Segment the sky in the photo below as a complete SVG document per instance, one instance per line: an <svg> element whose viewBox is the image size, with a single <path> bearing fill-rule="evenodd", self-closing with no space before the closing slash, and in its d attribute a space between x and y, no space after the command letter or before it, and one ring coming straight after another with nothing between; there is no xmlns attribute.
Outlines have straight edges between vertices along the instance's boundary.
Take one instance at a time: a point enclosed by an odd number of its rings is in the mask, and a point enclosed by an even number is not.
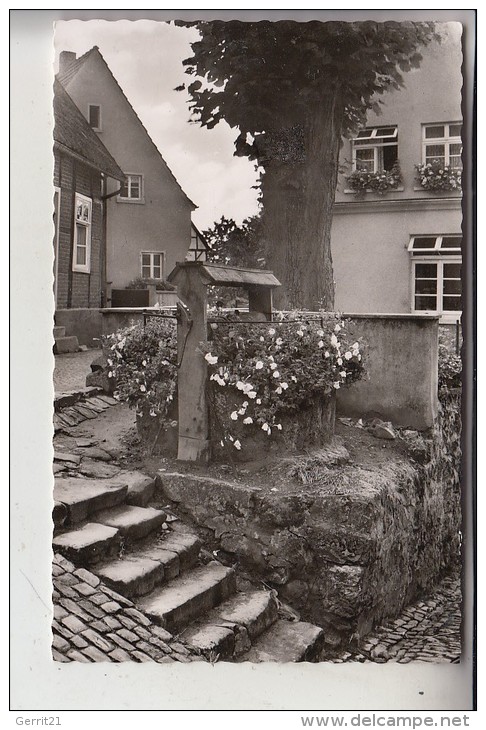
<svg viewBox="0 0 486 730"><path fill-rule="evenodd" d="M173 173L190 199L199 207L191 216L200 230L209 227L223 215L235 219L238 223L248 216L258 212L257 191L253 188L257 178L253 162L233 156L234 144L238 131L221 122L213 130L208 130L195 123L191 123L187 92L174 92L175 87L190 80L182 65L182 60L192 55L190 44L199 37L195 28L180 28L170 23L145 20L136 21L70 20L55 22L54 41L56 57L56 72L60 50L74 51L78 57L96 45Z"/></svg>

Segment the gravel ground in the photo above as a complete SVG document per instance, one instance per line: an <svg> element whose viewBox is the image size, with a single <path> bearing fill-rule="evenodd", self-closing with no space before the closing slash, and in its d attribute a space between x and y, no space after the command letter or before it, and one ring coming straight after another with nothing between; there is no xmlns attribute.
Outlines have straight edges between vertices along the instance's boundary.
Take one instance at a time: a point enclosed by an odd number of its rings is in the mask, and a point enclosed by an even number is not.
<svg viewBox="0 0 486 730"><path fill-rule="evenodd" d="M94 349L83 352L55 355L54 384L55 394L73 390L77 390L86 386L86 376L92 371L90 366L93 361L102 351Z"/></svg>

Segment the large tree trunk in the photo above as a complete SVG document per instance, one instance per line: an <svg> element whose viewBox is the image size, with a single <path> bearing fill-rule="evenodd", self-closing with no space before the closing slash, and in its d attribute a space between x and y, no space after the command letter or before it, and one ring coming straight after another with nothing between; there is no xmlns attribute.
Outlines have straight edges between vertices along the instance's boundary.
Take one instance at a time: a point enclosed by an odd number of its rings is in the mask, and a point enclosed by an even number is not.
<svg viewBox="0 0 486 730"><path fill-rule="evenodd" d="M273 144L273 150L280 149L280 153L267 155L262 185L263 217L268 266L282 283L282 288L275 290L275 306L282 309L304 308L314 310L321 308L332 312L334 305L334 287L330 240L333 206L336 187L343 112L338 92L334 92L309 108L305 122L300 128L301 145L295 143L295 149L287 155L281 153L282 144ZM294 126L294 137L298 133Z"/></svg>

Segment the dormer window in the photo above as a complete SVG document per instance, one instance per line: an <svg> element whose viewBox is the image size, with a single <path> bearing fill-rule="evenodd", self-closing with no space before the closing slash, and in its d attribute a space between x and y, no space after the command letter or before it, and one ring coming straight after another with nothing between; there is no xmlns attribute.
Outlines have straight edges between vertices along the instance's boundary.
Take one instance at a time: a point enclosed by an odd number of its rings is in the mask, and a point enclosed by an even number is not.
<svg viewBox="0 0 486 730"><path fill-rule="evenodd" d="M93 104L89 104L88 109L88 122L91 127L95 131L101 131L101 109L100 105Z"/></svg>
<svg viewBox="0 0 486 730"><path fill-rule="evenodd" d="M390 171L398 160L398 130L397 126L375 127L362 129L352 141L353 159L353 170L356 171L362 170L373 173L385 171Z"/></svg>

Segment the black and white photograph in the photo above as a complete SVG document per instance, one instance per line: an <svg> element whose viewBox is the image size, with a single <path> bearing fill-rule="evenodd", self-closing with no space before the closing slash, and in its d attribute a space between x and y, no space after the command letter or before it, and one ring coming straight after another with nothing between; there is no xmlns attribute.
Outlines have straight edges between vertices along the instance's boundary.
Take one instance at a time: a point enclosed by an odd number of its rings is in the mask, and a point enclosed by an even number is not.
<svg viewBox="0 0 486 730"><path fill-rule="evenodd" d="M471 148L474 115L467 70L474 41L474 20L436 10L404 18L398 11L319 11L312 16L238 17L204 11L163 19L60 16L52 26L52 76L46 90L51 106L52 207L45 215L49 240L35 241L53 270L44 286L50 298L52 368L50 482L43 491L52 495L50 571L51 567L50 658L54 667L152 665L158 672L195 669L307 667L337 672L416 671L457 671L471 665L474 577L471 390L474 341L473 229ZM473 678L467 693L443 710L472 709ZM300 709L289 703L271 709Z"/></svg>

